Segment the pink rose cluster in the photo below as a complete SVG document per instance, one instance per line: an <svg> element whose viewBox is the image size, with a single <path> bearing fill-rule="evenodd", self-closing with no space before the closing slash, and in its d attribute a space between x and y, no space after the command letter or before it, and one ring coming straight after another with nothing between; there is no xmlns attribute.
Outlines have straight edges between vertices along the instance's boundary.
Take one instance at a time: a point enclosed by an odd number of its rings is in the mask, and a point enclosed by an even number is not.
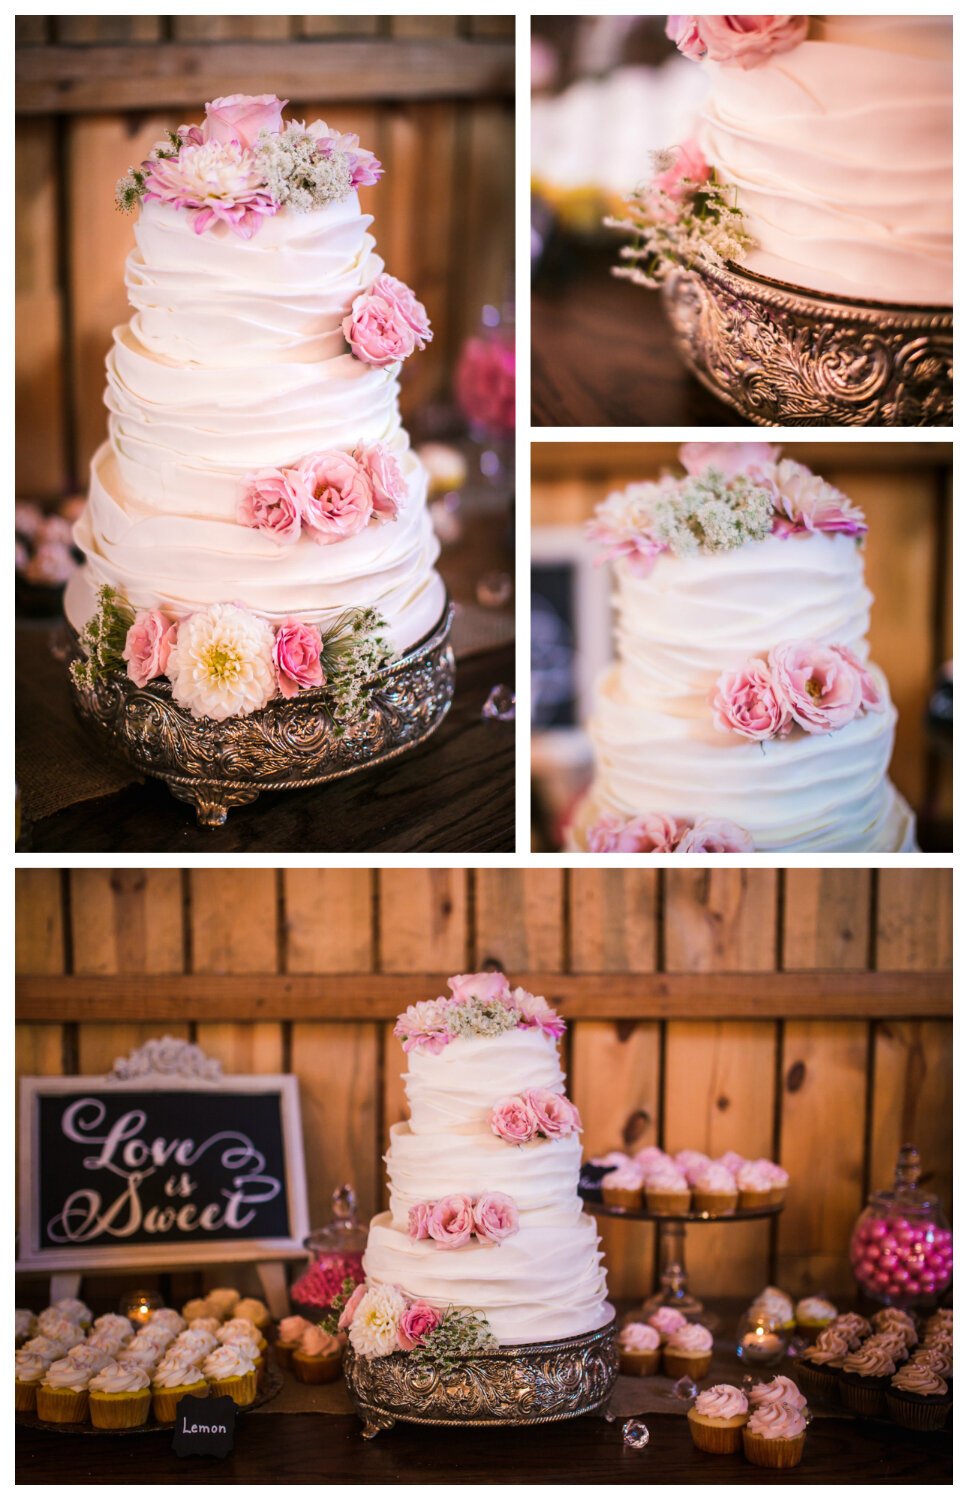
<svg viewBox="0 0 968 1500"><path fill-rule="evenodd" d="M443 1321L443 1314L423 1299L414 1299L406 1302L405 1308L398 1321L396 1330L398 1347L403 1351L409 1352L423 1345L426 1339ZM338 1332L346 1332L351 1326L359 1306L368 1289L365 1284L359 1284L345 1305L338 1321Z"/></svg>
<svg viewBox="0 0 968 1500"><path fill-rule="evenodd" d="M401 1042L406 1052L422 1047L436 1054L458 1037L455 1028L457 1010L474 1004L506 1007L519 1013L517 1029L537 1029L556 1040L564 1034L565 1024L544 997L534 995L518 987L512 990L506 976L501 972L486 971L479 973L453 976L447 981L452 994L410 1005L398 1018L393 1033Z"/></svg>
<svg viewBox="0 0 968 1500"><path fill-rule="evenodd" d="M625 818L619 815L604 814L589 827L587 834L588 851L594 853L733 853L754 851L753 840L747 831L727 819L706 817L693 824L670 815L653 813Z"/></svg>
<svg viewBox="0 0 968 1500"><path fill-rule="evenodd" d="M483 1243L500 1243L519 1230L519 1214L514 1200L503 1192L491 1191L474 1198L462 1193L451 1194L434 1202L422 1202L413 1206L409 1211L408 1233L412 1241L430 1238L446 1249L456 1249L468 1243L473 1235Z"/></svg>
<svg viewBox="0 0 968 1500"><path fill-rule="evenodd" d="M465 343L460 356L455 377L455 392L458 403L471 423L506 434L515 431L515 349L513 343L498 337L487 338L472 337Z"/></svg>
<svg viewBox="0 0 968 1500"><path fill-rule="evenodd" d="M338 450L311 453L287 468L262 470L249 475L236 511L239 524L261 531L283 546L295 545L304 531L318 545L328 545L362 532L371 521L382 523L395 519L406 496L406 485L395 455L385 443L359 444L353 454Z"/></svg>
<svg viewBox="0 0 968 1500"><path fill-rule="evenodd" d="M559 1139L580 1132L583 1128L577 1107L562 1094L543 1088L534 1088L522 1094L504 1097L495 1103L488 1116L488 1122L494 1134L511 1144L522 1145L537 1139Z"/></svg>
<svg viewBox="0 0 968 1500"><path fill-rule="evenodd" d="M734 732L757 742L788 734L794 722L810 734L828 733L841 728L867 711L883 711L885 698L871 673L847 646L808 641L786 643L772 649L766 662L752 657L740 668L722 673L710 695L715 727L722 732Z"/></svg>
<svg viewBox="0 0 968 1500"><path fill-rule="evenodd" d="M669 16L665 32L683 55L692 60L708 58L713 61L748 69L766 61L770 57L790 50L806 40L810 18L803 16L777 16L735 15L731 16Z"/></svg>
<svg viewBox="0 0 968 1500"><path fill-rule="evenodd" d="M322 639L319 629L294 619L286 619L276 626L272 654L278 691L287 699L294 697L301 689L324 686L327 680L322 664ZM166 674L169 658L178 634L178 622L170 620L160 609L139 611L127 633L122 653L128 678L140 688Z"/></svg>
<svg viewBox="0 0 968 1500"><path fill-rule="evenodd" d="M404 360L417 349L423 350L433 337L426 309L407 285L384 272L376 278L368 291L358 295L343 322L343 332L353 354L359 360L382 368Z"/></svg>

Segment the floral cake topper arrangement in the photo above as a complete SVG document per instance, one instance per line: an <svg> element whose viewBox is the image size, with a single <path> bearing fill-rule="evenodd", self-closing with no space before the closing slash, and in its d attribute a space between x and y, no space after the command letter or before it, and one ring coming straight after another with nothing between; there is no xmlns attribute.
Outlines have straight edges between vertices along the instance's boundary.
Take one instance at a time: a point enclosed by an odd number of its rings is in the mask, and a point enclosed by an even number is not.
<svg viewBox="0 0 968 1500"><path fill-rule="evenodd" d="M452 994L410 1005L397 1021L393 1031L407 1052L421 1047L436 1055L456 1039L496 1035L516 1029L540 1029L544 1034L556 1039L564 1035L565 1023L543 997L535 996L519 987L512 991L505 974L488 971L482 973L453 976L447 981Z"/></svg>
<svg viewBox="0 0 968 1500"><path fill-rule="evenodd" d="M756 66L773 56L793 49L806 39L809 27L809 16L771 16L749 15L717 16L687 16L669 15L664 33L689 60L708 59L726 66L737 66L745 70Z"/></svg>
<svg viewBox="0 0 968 1500"><path fill-rule="evenodd" d="M588 851L593 853L754 853L754 843L748 831L727 819L707 817L692 823L685 819L662 813L649 813L626 817L616 814L602 814L587 832Z"/></svg>
<svg viewBox="0 0 968 1500"><path fill-rule="evenodd" d="M815 533L843 534L860 539L868 528L861 510L832 485L796 461L780 458L780 448L769 443L686 443L680 450L680 460L687 473L682 477L664 475L659 481L636 483L608 496L597 508L586 532L606 549L600 561L623 559L636 577L648 578L659 555L667 551L679 556L726 551L775 535L784 538Z"/></svg>
<svg viewBox="0 0 968 1500"><path fill-rule="evenodd" d="M166 677L174 700L196 719L209 718L219 722L263 708L277 695L289 700L303 690L325 688L337 735L365 715L373 683L392 659L392 650L382 634L386 622L372 609L346 611L324 635L317 627L290 618L275 626L238 604L214 604L176 621L158 609L136 611L120 593L104 585L98 592L98 609L79 636L87 658L72 663L71 671L78 688L91 690L104 675L120 671L140 688Z"/></svg>

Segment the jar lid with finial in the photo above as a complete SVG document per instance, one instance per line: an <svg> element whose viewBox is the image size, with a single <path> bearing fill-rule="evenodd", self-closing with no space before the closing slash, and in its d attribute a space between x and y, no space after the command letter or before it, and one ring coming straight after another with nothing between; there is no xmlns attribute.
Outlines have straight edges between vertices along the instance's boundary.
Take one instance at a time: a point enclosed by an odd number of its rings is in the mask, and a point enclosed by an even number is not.
<svg viewBox="0 0 968 1500"><path fill-rule="evenodd" d="M356 1195L351 1185L345 1184L337 1188L332 1195L333 1219L328 1225L312 1230L303 1243L311 1258L310 1265L290 1288L290 1300L294 1311L313 1320L332 1307L335 1298L345 1293L345 1283L360 1284L364 1281L363 1257L367 1236L366 1227L356 1218Z"/></svg>

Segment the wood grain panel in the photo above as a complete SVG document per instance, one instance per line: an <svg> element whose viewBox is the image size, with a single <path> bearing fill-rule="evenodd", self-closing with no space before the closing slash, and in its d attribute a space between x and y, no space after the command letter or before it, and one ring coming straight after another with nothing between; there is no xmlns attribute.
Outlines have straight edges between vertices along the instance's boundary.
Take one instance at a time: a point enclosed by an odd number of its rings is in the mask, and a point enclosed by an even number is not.
<svg viewBox="0 0 968 1500"><path fill-rule="evenodd" d="M569 874L570 903L570 969L579 972L648 972L655 968L657 932L656 900L659 876L656 870L594 870L575 868Z"/></svg>
<svg viewBox="0 0 968 1500"><path fill-rule="evenodd" d="M772 1155L776 1033L774 1024L753 1022L709 1023L671 1022L666 1028L664 1148L672 1154L684 1149L698 1149L714 1157L733 1149L750 1158ZM699 1296L728 1294L738 1286L757 1290L769 1280L769 1221L748 1223L698 1225L687 1230L687 1262L690 1284Z"/></svg>
<svg viewBox="0 0 968 1500"><path fill-rule="evenodd" d="M274 972L277 965L276 876L274 871L259 869L207 869L193 871L191 876L193 969L199 974L257 974Z"/></svg>
<svg viewBox="0 0 968 1500"><path fill-rule="evenodd" d="M513 293L512 282L514 263L514 114L508 104L480 101L462 110L459 128L460 147L459 154L460 172L455 185L455 210L452 230L454 247L452 269L455 312L452 322L452 357L465 337L478 331L484 304L499 305Z"/></svg>
<svg viewBox="0 0 968 1500"><path fill-rule="evenodd" d="M43 975L60 974L65 968L61 873L53 869L18 869L15 874L16 908L16 973Z"/></svg>
<svg viewBox="0 0 968 1500"><path fill-rule="evenodd" d="M283 871L287 972L301 974L358 972L371 968L373 933L372 911L374 874L366 869L316 869L302 868Z"/></svg>
<svg viewBox="0 0 968 1500"><path fill-rule="evenodd" d="M770 869L708 869L700 870L665 870L665 942L666 968L671 972L728 972L734 970L770 970L775 968L777 871Z"/></svg>
<svg viewBox="0 0 968 1500"><path fill-rule="evenodd" d="M331 1219L330 1204L333 1191L344 1182L352 1183L357 1193L360 1212L364 1219L377 1211L380 1185L377 1174L378 1151L374 1148L379 1136L377 1099L378 1051L376 1028L370 1025L329 1023L297 1023L292 1026L292 1070L299 1076L311 1223L315 1228Z"/></svg>
<svg viewBox="0 0 968 1500"><path fill-rule="evenodd" d="M875 1190L892 1184L899 1147L909 1141L920 1151L925 1186L940 1197L950 1216L952 1199L953 1077L952 1032L950 1023L938 1021L880 1022L875 1029L874 1070L871 1122L870 1187Z"/></svg>
<svg viewBox="0 0 968 1500"><path fill-rule="evenodd" d="M226 1074L277 1074L285 1070L282 1029L278 1023L266 1022L249 1024L230 1023L222 1024L199 1024L196 1029L197 1041L206 1053L219 1059Z"/></svg>
<svg viewBox="0 0 968 1500"><path fill-rule="evenodd" d="M845 1254L853 1223L863 1203L864 1140L867 1056L867 1026L859 1022L793 1022L784 1027L782 1071L780 1158L791 1179L777 1231L777 1281L796 1297L824 1290L833 1296L851 1296L854 1283Z"/></svg>
<svg viewBox="0 0 968 1500"><path fill-rule="evenodd" d="M496 965L511 977L512 983L518 983L521 971L545 968L555 971L562 969L564 955L563 873L554 869L539 870L483 869L477 874L476 927L476 966Z"/></svg>
<svg viewBox="0 0 968 1500"><path fill-rule="evenodd" d="M14 1028L15 1040L15 1076L18 1081L21 1076L60 1076L63 1071L63 1033L60 1025L38 1026L17 1024Z"/></svg>
<svg viewBox="0 0 968 1500"><path fill-rule="evenodd" d="M91 869L71 871L70 881L74 968L77 973L124 974L161 974L182 972L184 952L181 871L177 870Z"/></svg>
<svg viewBox="0 0 968 1500"><path fill-rule="evenodd" d="M952 962L952 871L943 869L914 868L886 868L879 872L876 962L879 969L926 971L950 969Z"/></svg>
<svg viewBox="0 0 968 1500"><path fill-rule="evenodd" d="M16 486L18 494L32 498L62 497L67 475L64 416L63 300L58 262L57 181L57 132L54 119L23 121L16 131L14 233L16 288L16 414L18 437L16 448Z"/></svg>
<svg viewBox="0 0 968 1500"><path fill-rule="evenodd" d="M83 1022L78 1028L78 1071L82 1074L104 1075L111 1072L117 1059L126 1057L136 1048L160 1034L157 1024L118 1021L111 1023L97 1023ZM164 1029L165 1034L180 1039L188 1039L190 1030L188 1021L167 1023Z"/></svg>
<svg viewBox="0 0 968 1500"><path fill-rule="evenodd" d="M870 939L870 879L867 872L839 867L789 869L784 872L785 892L782 952L783 970L813 969L861 970L867 967Z"/></svg>

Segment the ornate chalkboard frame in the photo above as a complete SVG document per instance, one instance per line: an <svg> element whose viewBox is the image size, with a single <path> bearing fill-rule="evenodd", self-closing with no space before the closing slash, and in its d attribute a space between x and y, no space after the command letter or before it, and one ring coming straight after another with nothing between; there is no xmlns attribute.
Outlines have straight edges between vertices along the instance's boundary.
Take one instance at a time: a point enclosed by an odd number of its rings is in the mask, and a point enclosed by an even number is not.
<svg viewBox="0 0 968 1500"><path fill-rule="evenodd" d="M20 1081L20 1134L19 1161L20 1237L17 1270L52 1273L59 1282L67 1284L61 1273L116 1269L166 1270L172 1267L234 1261L259 1261L264 1286L278 1288L281 1277L271 1273L285 1259L305 1256L304 1240L309 1231L308 1204L297 1078L293 1075L222 1075L220 1062L207 1056L198 1045L167 1037L152 1040L117 1062L109 1076L24 1077ZM182 1243L46 1247L41 1244L38 1189L41 1167L38 1138L41 1098L85 1092L102 1095L116 1091L154 1093L277 1093L280 1101L289 1235L270 1238L222 1238L208 1243L194 1237Z"/></svg>

